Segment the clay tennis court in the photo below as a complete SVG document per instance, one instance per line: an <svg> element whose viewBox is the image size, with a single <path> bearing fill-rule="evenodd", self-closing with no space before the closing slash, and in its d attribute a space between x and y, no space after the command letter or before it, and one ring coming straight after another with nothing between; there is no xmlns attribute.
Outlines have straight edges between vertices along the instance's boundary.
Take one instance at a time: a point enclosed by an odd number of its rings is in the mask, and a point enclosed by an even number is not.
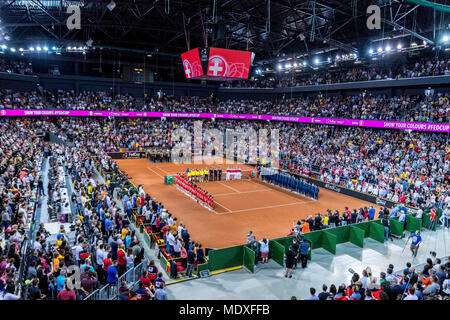
<svg viewBox="0 0 450 320"><path fill-rule="evenodd" d="M192 239L210 248L222 248L245 243L247 231L252 230L258 240L264 237L271 239L287 236L295 221L316 213L325 213L327 209L342 211L346 205L351 209L372 205L367 202L321 188L317 201L280 189L253 179L224 181L226 175L222 173L222 181L204 182L198 185L214 196L215 204L214 213L208 210L178 190L175 185L164 185L164 176L169 175L174 175L179 172L184 172L188 169L212 167L216 168L221 167L224 172L227 167L239 167L243 170L250 170L254 167L241 164L222 164L218 165L204 164L151 163L146 159L127 159L125 160L115 160L121 170L125 172L136 186L142 184L145 191L162 204L175 217L187 226Z"/></svg>

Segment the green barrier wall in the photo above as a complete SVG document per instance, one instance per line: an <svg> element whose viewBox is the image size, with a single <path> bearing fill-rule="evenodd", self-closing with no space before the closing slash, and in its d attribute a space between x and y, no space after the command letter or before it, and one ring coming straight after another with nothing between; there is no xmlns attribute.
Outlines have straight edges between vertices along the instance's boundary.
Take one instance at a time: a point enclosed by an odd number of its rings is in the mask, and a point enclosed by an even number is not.
<svg viewBox="0 0 450 320"><path fill-rule="evenodd" d="M322 247L326 250L333 254L336 254L336 244L337 238L334 234L330 233L327 231L321 231L323 232L322 241Z"/></svg>
<svg viewBox="0 0 450 320"><path fill-rule="evenodd" d="M275 241L284 246L286 252L292 244L295 237L293 236L288 236L290 237L286 237L270 240L271 241Z"/></svg>
<svg viewBox="0 0 450 320"><path fill-rule="evenodd" d="M226 248L213 250L209 252L208 257L209 255L209 267L210 271L214 271L243 265L244 245L232 247Z"/></svg>
<svg viewBox="0 0 450 320"><path fill-rule="evenodd" d="M323 231L315 231L307 233L304 236L305 239L310 241L311 246L311 250L319 248L323 247L322 246L322 239Z"/></svg>
<svg viewBox="0 0 450 320"><path fill-rule="evenodd" d="M249 248L248 247L244 247L244 251L243 264L249 271L253 273L254 271L255 256L255 252Z"/></svg>
<svg viewBox="0 0 450 320"><path fill-rule="evenodd" d="M350 226L341 226L341 227L326 229L323 230L336 236L336 243L339 244L344 243L349 241L350 235Z"/></svg>
<svg viewBox="0 0 450 320"><path fill-rule="evenodd" d="M366 238L370 236L370 230L371 222L362 222L364 223L353 224L351 225L357 227L365 231L364 237Z"/></svg>
<svg viewBox="0 0 450 320"><path fill-rule="evenodd" d="M404 223L402 222L398 222L397 219L390 219L390 232L395 235L398 236L402 236L404 231Z"/></svg>
<svg viewBox="0 0 450 320"><path fill-rule="evenodd" d="M350 226L349 227L349 242L350 242L362 248L363 248L364 244L364 237L365 231L352 225Z"/></svg>
<svg viewBox="0 0 450 320"><path fill-rule="evenodd" d="M430 214L429 212L427 213L423 213L422 223L422 227L427 228L429 231L428 227L430 219ZM437 215L437 213L435 217L435 222L433 228L430 230L436 231L436 227L439 222Z"/></svg>
<svg viewBox="0 0 450 320"><path fill-rule="evenodd" d="M277 242L278 241L271 240L269 243L269 258L273 260L282 266L284 266L284 261L285 249L283 245Z"/></svg>
<svg viewBox="0 0 450 320"><path fill-rule="evenodd" d="M421 230L421 227L422 223L421 219L416 218L411 215L407 215L406 218L406 228L405 228L407 231L414 232L417 230Z"/></svg>
<svg viewBox="0 0 450 320"><path fill-rule="evenodd" d="M370 221L369 237L373 239L382 243L384 243L385 237L385 227L374 221L372 221L371 223Z"/></svg>
<svg viewBox="0 0 450 320"><path fill-rule="evenodd" d="M197 272L199 273L200 271L207 270L209 267L209 263L207 262L208 263L198 264L197 267Z"/></svg>

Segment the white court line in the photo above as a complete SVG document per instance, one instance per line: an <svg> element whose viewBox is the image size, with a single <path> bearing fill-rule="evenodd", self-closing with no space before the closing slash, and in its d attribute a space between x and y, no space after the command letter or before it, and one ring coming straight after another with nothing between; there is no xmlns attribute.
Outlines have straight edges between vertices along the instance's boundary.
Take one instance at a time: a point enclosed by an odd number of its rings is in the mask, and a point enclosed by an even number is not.
<svg viewBox="0 0 450 320"><path fill-rule="evenodd" d="M217 183L228 188L236 192L236 193L240 193L242 192L236 189L226 185L221 182L219 182Z"/></svg>
<svg viewBox="0 0 450 320"><path fill-rule="evenodd" d="M218 204L224 208L229 212L227 213L232 213L233 211L228 208L214 199L214 202ZM217 213L216 211L216 214L227 214L225 213Z"/></svg>
<svg viewBox="0 0 450 320"><path fill-rule="evenodd" d="M159 167L154 167L157 169L158 169L164 173L168 175L172 174L164 170Z"/></svg>
<svg viewBox="0 0 450 320"><path fill-rule="evenodd" d="M297 202L288 204L284 204L272 206L268 206L256 208L246 209L233 211L229 213L235 213L240 212L251 211L265 209L281 207L295 205L303 204L307 202L301 201L299 202Z"/></svg>
<svg viewBox="0 0 450 320"><path fill-rule="evenodd" d="M251 193L262 192L273 191L268 189L266 190L256 190L244 192L239 192L239 194L244 194ZM214 197L219 196L223 196L236 195L236 192L234 192L232 193L215 194L214 193Z"/></svg>
<svg viewBox="0 0 450 320"><path fill-rule="evenodd" d="M264 187L262 188L266 188L264 189L275 191L291 198L298 200L298 198L291 196L278 190L274 188L274 189L262 186ZM253 181L249 180L245 180L243 181L248 181L257 185L261 185ZM300 195L302 197L307 198L307 197ZM291 192L293 191L286 190L286 191ZM313 201L312 199L311 201ZM307 202L309 202L308 200Z"/></svg>
<svg viewBox="0 0 450 320"><path fill-rule="evenodd" d="M162 176L158 173L149 167L147 165L147 169L151 171L159 176L164 179L164 176Z"/></svg>

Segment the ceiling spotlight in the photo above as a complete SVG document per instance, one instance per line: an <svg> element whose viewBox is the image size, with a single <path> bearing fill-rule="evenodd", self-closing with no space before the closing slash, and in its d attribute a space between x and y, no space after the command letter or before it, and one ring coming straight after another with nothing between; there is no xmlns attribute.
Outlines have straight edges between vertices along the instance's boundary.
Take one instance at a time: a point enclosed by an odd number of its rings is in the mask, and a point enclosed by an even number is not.
<svg viewBox="0 0 450 320"><path fill-rule="evenodd" d="M379 47L377 51L380 53L383 51L381 47Z"/></svg>
<svg viewBox="0 0 450 320"><path fill-rule="evenodd" d="M319 59L317 58L314 60L315 64L319 64Z"/></svg>
<svg viewBox="0 0 450 320"><path fill-rule="evenodd" d="M443 41L446 42L450 41L449 40L449 39L448 35L444 35L443 37Z"/></svg>
<svg viewBox="0 0 450 320"><path fill-rule="evenodd" d="M306 66L307 64L305 60L303 63L303 66Z"/></svg>
<svg viewBox="0 0 450 320"><path fill-rule="evenodd" d="M69 45L67 48L67 50L71 50L72 49Z"/></svg>
<svg viewBox="0 0 450 320"><path fill-rule="evenodd" d="M56 50L58 49L54 46L53 45L52 50Z"/></svg>
<svg viewBox="0 0 450 320"><path fill-rule="evenodd" d="M412 48L413 47L417 46L417 43L413 42L414 43L411 43Z"/></svg>
<svg viewBox="0 0 450 320"><path fill-rule="evenodd" d="M278 69L281 70L282 69L282 65L280 65L282 64L278 65Z"/></svg>
<svg viewBox="0 0 450 320"><path fill-rule="evenodd" d="M16 52L16 49L14 48L10 48L11 53L12 52Z"/></svg>
<svg viewBox="0 0 450 320"><path fill-rule="evenodd" d="M398 51L399 50L402 49L402 45L400 42L397 46Z"/></svg>
<svg viewBox="0 0 450 320"><path fill-rule="evenodd" d="M285 68L289 69L291 66L289 63L285 65Z"/></svg>
<svg viewBox="0 0 450 320"><path fill-rule="evenodd" d="M35 50L34 47L30 47L29 49L30 51L34 51Z"/></svg>
<svg viewBox="0 0 450 320"><path fill-rule="evenodd" d="M25 50L23 48L19 48L19 51L22 52Z"/></svg>
<svg viewBox="0 0 450 320"><path fill-rule="evenodd" d="M44 51L48 51L48 47L46 46L44 46L43 49Z"/></svg>
<svg viewBox="0 0 450 320"><path fill-rule="evenodd" d="M113 11L116 6L116 3L112 0L107 6L107 8L111 11Z"/></svg>
<svg viewBox="0 0 450 320"><path fill-rule="evenodd" d="M37 46L36 49L37 51L41 51L42 50L40 46Z"/></svg>
<svg viewBox="0 0 450 320"><path fill-rule="evenodd" d="M388 53L391 49L392 48L388 45L389 46L385 46L387 47L385 48Z"/></svg>
<svg viewBox="0 0 450 320"><path fill-rule="evenodd" d="M7 47L7 46L3 44L4 45L1 45L2 50L3 49L6 49Z"/></svg>
<svg viewBox="0 0 450 320"><path fill-rule="evenodd" d="M374 52L373 49L370 49L369 52L371 54L375 53Z"/></svg>
<svg viewBox="0 0 450 320"><path fill-rule="evenodd" d="M427 43L424 39L423 44L423 45L427 45Z"/></svg>
<svg viewBox="0 0 450 320"><path fill-rule="evenodd" d="M295 67L297 67L297 63L296 62L292 65Z"/></svg>

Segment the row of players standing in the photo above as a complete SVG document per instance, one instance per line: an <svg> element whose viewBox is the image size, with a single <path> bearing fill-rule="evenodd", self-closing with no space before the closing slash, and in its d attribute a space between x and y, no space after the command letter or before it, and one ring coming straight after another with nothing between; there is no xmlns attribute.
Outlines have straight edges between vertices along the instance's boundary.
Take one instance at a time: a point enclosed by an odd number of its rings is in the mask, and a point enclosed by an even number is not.
<svg viewBox="0 0 450 320"><path fill-rule="evenodd" d="M268 175L262 175L263 180L272 184L289 189L293 192L297 192L298 193L317 200L318 198L319 188L313 185L298 179L284 175L278 174L270 174Z"/></svg>
<svg viewBox="0 0 450 320"><path fill-rule="evenodd" d="M208 169L191 169L187 168L186 171L186 175L189 181L203 182L212 181L221 181L222 179L222 169L220 168Z"/></svg>

